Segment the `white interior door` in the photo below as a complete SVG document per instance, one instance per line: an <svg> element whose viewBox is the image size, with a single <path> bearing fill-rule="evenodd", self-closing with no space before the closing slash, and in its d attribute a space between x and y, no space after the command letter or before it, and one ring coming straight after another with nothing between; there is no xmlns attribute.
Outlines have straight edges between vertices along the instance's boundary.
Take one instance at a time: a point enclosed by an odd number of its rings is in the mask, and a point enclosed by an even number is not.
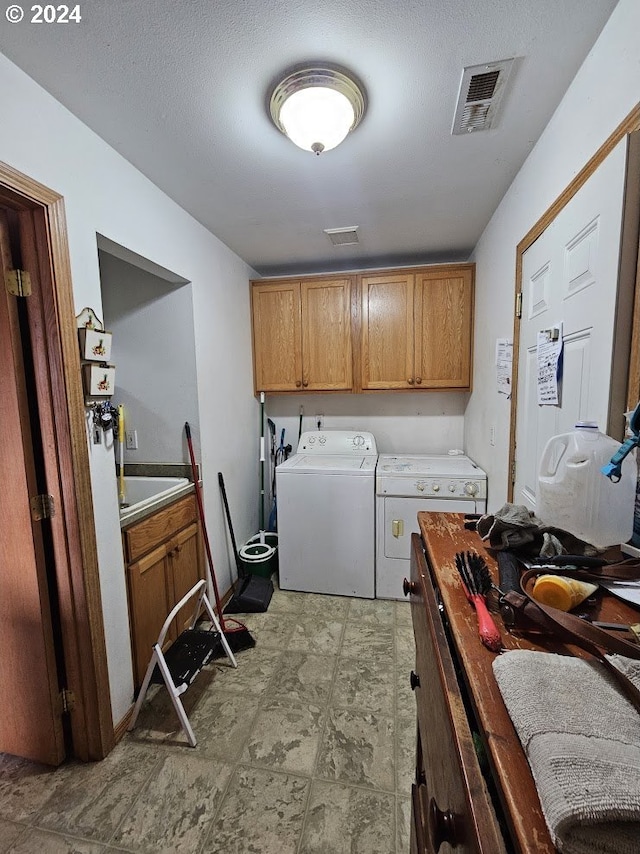
<svg viewBox="0 0 640 854"><path fill-rule="evenodd" d="M626 141L622 140L540 237L523 255L522 282L522 308L518 368L514 502L535 510L538 466L543 448L550 436L569 431L578 420L594 420L605 433L608 420L626 166ZM537 402L537 336L539 331L554 328L560 321L563 325L564 343L563 365L559 404L539 406Z"/></svg>

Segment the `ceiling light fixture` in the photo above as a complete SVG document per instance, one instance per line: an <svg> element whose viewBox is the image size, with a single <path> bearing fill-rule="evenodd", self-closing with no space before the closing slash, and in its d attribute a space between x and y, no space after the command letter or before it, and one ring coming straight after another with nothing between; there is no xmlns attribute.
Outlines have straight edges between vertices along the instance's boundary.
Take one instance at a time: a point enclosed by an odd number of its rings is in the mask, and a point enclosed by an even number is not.
<svg viewBox="0 0 640 854"><path fill-rule="evenodd" d="M324 64L310 64L292 71L276 84L271 93L269 103L270 115L277 128L301 148L318 154L336 147L360 122L366 109L366 98L364 88L350 73L336 66Z"/></svg>

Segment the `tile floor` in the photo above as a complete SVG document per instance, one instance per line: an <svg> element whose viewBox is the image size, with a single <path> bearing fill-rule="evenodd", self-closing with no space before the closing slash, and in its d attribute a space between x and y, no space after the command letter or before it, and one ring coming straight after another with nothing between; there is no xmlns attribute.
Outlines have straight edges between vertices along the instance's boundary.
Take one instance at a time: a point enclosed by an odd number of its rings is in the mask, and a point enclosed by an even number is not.
<svg viewBox="0 0 640 854"><path fill-rule="evenodd" d="M114 851L255 854L409 854L410 784L414 765L415 707L407 678L415 660L409 606L403 602L358 600L276 590L268 612L242 618L257 641L255 648L239 653L236 671L221 661L204 669L182 699L198 740L196 749L188 748L164 688L157 688L145 704L138 725L103 762L86 764L71 762L54 771L13 757L0 755L0 853L100 854Z"/></svg>

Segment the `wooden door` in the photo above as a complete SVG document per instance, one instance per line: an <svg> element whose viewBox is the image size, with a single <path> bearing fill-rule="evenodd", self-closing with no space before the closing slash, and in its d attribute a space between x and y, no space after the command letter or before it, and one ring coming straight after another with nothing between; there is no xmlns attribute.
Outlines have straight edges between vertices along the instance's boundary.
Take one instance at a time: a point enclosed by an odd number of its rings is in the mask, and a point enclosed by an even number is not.
<svg viewBox="0 0 640 854"><path fill-rule="evenodd" d="M469 266L446 270L420 271L416 275L414 313L415 325L415 387L469 389L471 385L472 335L473 271Z"/></svg>
<svg viewBox="0 0 640 854"><path fill-rule="evenodd" d="M625 193L626 143L623 139L523 256L522 267L522 318L520 324L518 366L514 502L535 510L538 468L544 446L551 436L571 430L578 420L594 420L605 433L610 419L610 399L623 206ZM561 321L563 325L564 349L560 397L558 405L537 405L537 332L551 329ZM623 424L622 411L618 415Z"/></svg>
<svg viewBox="0 0 640 854"><path fill-rule="evenodd" d="M199 580L204 578L202 555L198 525L194 523L177 534L171 541L168 547L169 568L173 586L173 602L177 603ZM176 635L190 627L196 603L195 596L181 609L176 618Z"/></svg>
<svg viewBox="0 0 640 854"><path fill-rule="evenodd" d="M351 278L328 279L302 281L301 286L301 298L303 370L302 386L305 391L324 390L352 390Z"/></svg>
<svg viewBox="0 0 640 854"><path fill-rule="evenodd" d="M300 282L287 281L282 283L256 284L252 285L252 321L255 391L293 391L302 388L302 353L300 295Z"/></svg>
<svg viewBox="0 0 640 854"><path fill-rule="evenodd" d="M362 325L361 352L362 389L372 389L411 388L415 386L414 363L414 274L399 272L385 275L365 275L361 277L361 321Z"/></svg>
<svg viewBox="0 0 640 854"><path fill-rule="evenodd" d="M135 686L139 686L143 679L151 657L153 644L157 641L162 626L173 606L172 587L169 577L169 560L167 556L169 547L166 542L128 567L130 616L132 627L134 670ZM167 649L176 637L174 625L167 634L163 649Z"/></svg>
<svg viewBox="0 0 640 854"><path fill-rule="evenodd" d="M1 261L0 334L0 466L4 484L0 492L0 514L3 530L0 542L0 646L2 653L0 668L0 691L3 698L3 710L0 716L0 750L53 765L59 764L65 756L64 740L61 719L60 688L55 656L49 586L54 574L51 564L49 520L33 521L29 500L47 487L40 460L41 435L27 396L33 394L28 368L24 365L23 354L28 348L26 320L19 317L25 306L18 306L18 298L8 294L4 286L9 270L14 269L7 212L0 208L0 257Z"/></svg>

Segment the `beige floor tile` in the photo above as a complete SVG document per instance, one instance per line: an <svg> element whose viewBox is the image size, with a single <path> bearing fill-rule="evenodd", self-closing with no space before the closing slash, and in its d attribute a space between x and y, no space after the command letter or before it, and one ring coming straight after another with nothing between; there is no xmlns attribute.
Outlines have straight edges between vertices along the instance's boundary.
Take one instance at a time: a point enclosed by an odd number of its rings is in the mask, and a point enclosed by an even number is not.
<svg viewBox="0 0 640 854"><path fill-rule="evenodd" d="M396 717L396 790L399 796L409 797L411 793L411 786L415 779L416 756L416 716L405 716Z"/></svg>
<svg viewBox="0 0 640 854"><path fill-rule="evenodd" d="M177 852L188 854L198 850L202 837L216 814L231 775L231 766L194 755L190 752L186 754L171 753L166 755L137 799L113 838L114 844L130 849L149 852L155 854Z"/></svg>
<svg viewBox="0 0 640 854"><path fill-rule="evenodd" d="M381 626L374 624L348 621L346 627L341 650L341 655L345 657L373 660L385 664L392 663L394 654L394 631L392 626Z"/></svg>
<svg viewBox="0 0 640 854"><path fill-rule="evenodd" d="M237 657L238 667L234 669L217 665L212 690L218 690L240 693L244 696L249 695L256 697L260 696L266 689L269 682L278 668L282 654L281 650L256 645L253 649L240 653Z"/></svg>
<svg viewBox="0 0 640 854"><path fill-rule="evenodd" d="M201 854L247 854L252 851L261 854L296 854L310 783L306 778L267 770L238 766L216 819L212 825Z"/></svg>
<svg viewBox="0 0 640 854"><path fill-rule="evenodd" d="M329 620L344 620L349 609L349 605L351 600L347 597L326 595L322 594L308 594L303 601L302 613L307 614Z"/></svg>
<svg viewBox="0 0 640 854"><path fill-rule="evenodd" d="M17 821L29 821L51 797L53 792L64 783L68 773L65 766L57 769L6 754L0 754L0 817Z"/></svg>
<svg viewBox="0 0 640 854"><path fill-rule="evenodd" d="M283 657L281 665L269 686L269 697L274 699L293 700L300 702L310 702L323 706L328 705L337 657L332 655L318 655L302 652L289 652Z"/></svg>
<svg viewBox="0 0 640 854"><path fill-rule="evenodd" d="M408 600L401 601L399 600L395 602L395 610L396 626L412 626L411 606Z"/></svg>
<svg viewBox="0 0 640 854"><path fill-rule="evenodd" d="M393 626L394 620L394 602L387 600L373 600L352 598L350 601L348 617L349 622L372 623L387 626Z"/></svg>
<svg viewBox="0 0 640 854"><path fill-rule="evenodd" d="M157 761L157 754L154 749L132 743L125 738L102 762L75 765L63 785L59 786L40 813L37 823L40 827L93 840L108 842L152 772Z"/></svg>
<svg viewBox="0 0 640 854"><path fill-rule="evenodd" d="M293 631L297 615L285 613L268 613L250 614L242 618L242 621L247 627L259 646L266 648L284 649Z"/></svg>
<svg viewBox="0 0 640 854"><path fill-rule="evenodd" d="M409 798L398 796L397 801L396 836L396 854L410 854L410 837L411 815L411 799Z"/></svg>
<svg viewBox="0 0 640 854"><path fill-rule="evenodd" d="M298 854L395 854L394 832L395 828L395 797L389 794L370 791L338 784L315 781L312 786L302 839Z"/></svg>
<svg viewBox="0 0 640 854"><path fill-rule="evenodd" d="M293 633L288 642L287 648L289 651L306 652L333 656L339 653L340 645L344 626L343 622L335 620L326 620L322 618L309 615L305 615L297 620Z"/></svg>
<svg viewBox="0 0 640 854"><path fill-rule="evenodd" d="M28 829L15 847L11 849L11 854L104 854L109 849L98 843L55 834L54 833Z"/></svg>
<svg viewBox="0 0 640 854"><path fill-rule="evenodd" d="M305 598L308 594L295 591L283 591L276 587L269 606L269 614L290 613L300 614L304 607L304 602Z"/></svg>
<svg viewBox="0 0 640 854"><path fill-rule="evenodd" d="M241 758L244 764L270 768L311 777L314 767L322 733L325 711L317 705L273 700L263 704L258 713L254 725Z"/></svg>
<svg viewBox="0 0 640 854"><path fill-rule="evenodd" d="M378 663L368 659L353 659L340 656L331 698L331 708L345 708L360 711L369 711L392 716L395 710L395 692L394 688L395 668L390 664Z"/></svg>
<svg viewBox="0 0 640 854"><path fill-rule="evenodd" d="M325 780L335 781L380 789L389 792L395 791L395 730L393 716L354 712L341 710L331 710L326 724L316 768L316 776Z"/></svg>
<svg viewBox="0 0 640 854"><path fill-rule="evenodd" d="M11 846L25 830L24 825L18 824L0 819L0 854L5 854Z"/></svg>

